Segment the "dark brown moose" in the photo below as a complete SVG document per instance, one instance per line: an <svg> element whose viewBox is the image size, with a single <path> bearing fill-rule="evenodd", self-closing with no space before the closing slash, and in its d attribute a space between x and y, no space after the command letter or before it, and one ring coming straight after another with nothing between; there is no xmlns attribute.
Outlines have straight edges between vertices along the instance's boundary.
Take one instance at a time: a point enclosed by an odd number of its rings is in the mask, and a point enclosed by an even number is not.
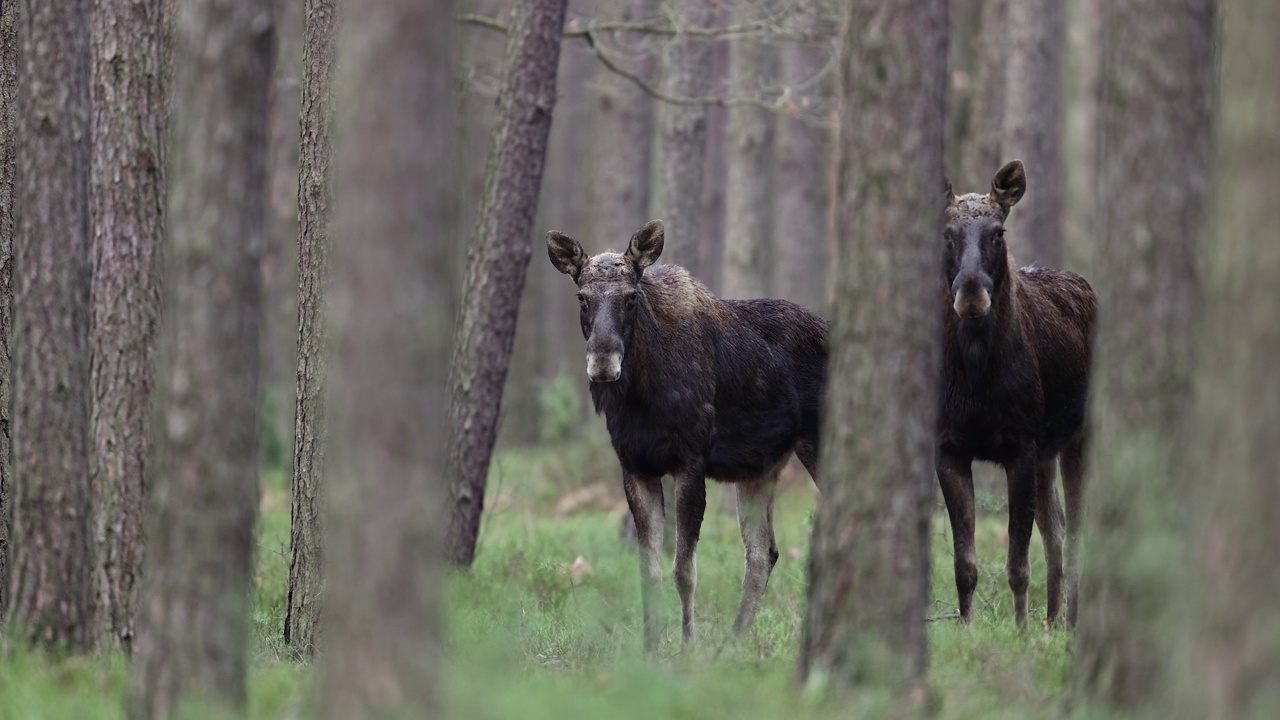
<svg viewBox="0 0 1280 720"><path fill-rule="evenodd" d="M1003 223L1026 189L1024 165L1015 159L996 172L990 193L955 196L948 186L943 235L945 276L944 347L935 466L953 528L955 576L961 617L968 622L978 575L974 542L975 507L971 465L974 459L996 462L1005 469L1009 499L1008 582L1013 593L1016 623L1025 629L1029 578L1028 554L1033 521L1039 527L1046 555L1049 623L1059 616L1064 590L1063 525L1066 531L1067 620L1074 625L1077 611L1079 534L1084 487L1084 428L1096 303L1094 292L1083 278L1071 272L1030 267L1017 270L1006 248ZM1055 459L1061 463L1066 509L1065 517L1055 486Z"/></svg>
<svg viewBox="0 0 1280 720"><path fill-rule="evenodd" d="M656 591L662 578L664 506L661 478L669 473L675 481L677 536L673 577L682 605L682 638L687 644L694 632L695 553L705 508L705 478L736 484L740 527L746 554L744 579L734 630L740 633L751 626L778 554L772 524L773 491L781 469L794 452L816 481L816 455L829 331L823 319L796 304L776 299L720 300L679 266L654 264L664 248L664 224L654 219L634 234L625 253L606 252L589 258L576 240L554 231L546 235L550 262L577 282L590 391L596 410L603 413L622 470L624 490L637 531L640 559L645 648L656 650L661 636L656 609Z"/></svg>

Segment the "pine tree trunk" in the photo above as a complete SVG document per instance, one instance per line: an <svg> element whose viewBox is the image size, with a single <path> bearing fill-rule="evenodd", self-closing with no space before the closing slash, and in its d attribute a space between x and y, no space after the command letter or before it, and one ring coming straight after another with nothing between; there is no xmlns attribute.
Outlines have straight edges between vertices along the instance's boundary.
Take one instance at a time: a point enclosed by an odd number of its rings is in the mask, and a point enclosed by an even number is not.
<svg viewBox="0 0 1280 720"><path fill-rule="evenodd" d="M168 269L158 389L163 425L148 497L147 558L128 712L132 718L173 718L185 702L196 699L236 708L244 707L248 595L252 580L253 540L259 500L258 465L262 304L261 257L266 216L268 144L267 121L274 39L270 4L262 0L194 0L182 6L176 34Z"/></svg>
<svg viewBox="0 0 1280 720"><path fill-rule="evenodd" d="M764 297L769 294L769 272L772 223L770 210L772 203L774 112L754 105L730 108L727 134L726 187L723 272L722 290L725 297L734 298ZM763 87L776 82L777 60L775 48L757 39L748 38L732 40L729 85L732 92L746 96L759 96ZM754 18L754 14L740 9L736 21L747 22Z"/></svg>
<svg viewBox="0 0 1280 720"><path fill-rule="evenodd" d="M341 53L340 107L362 107L343 128L335 190L335 241L333 249L334 441L326 488L333 541L326 547L331 574L325 612L325 661L321 716L337 720L401 717L441 718L442 588L444 576L440 554L447 444L444 429L452 325L449 234L437 230L456 226L457 170L442 171L457 150L453 0L386 0L366 3L346 17Z"/></svg>
<svg viewBox="0 0 1280 720"><path fill-rule="evenodd" d="M929 523L934 480L933 457L940 337L937 278L941 277L937 240L944 199L941 188L947 77L947 6L945 0L858 0L851 5L841 62L842 107L857 110L841 114L837 232L839 253L829 367L829 384L820 454L824 484L813 533L810 561L810 582L799 664L801 677L840 695L861 682L914 693L922 688L927 664L925 616L929 599ZM864 68L891 68L893 72L866 72Z"/></svg>
<svg viewBox="0 0 1280 720"><path fill-rule="evenodd" d="M297 383L293 445L291 536L291 558L284 635L285 642L301 655L310 655L315 651L323 600L322 496L327 429L324 403L328 347L325 298L328 282L331 128L334 109L331 95L335 42L335 0L307 0L304 48L298 202L299 214L298 256L299 294L298 302Z"/></svg>
<svg viewBox="0 0 1280 720"><path fill-rule="evenodd" d="M1019 263L1055 268L1061 266L1063 253L1063 215L1065 179L1062 156L1063 126L1062 87L1062 61L1065 33L1063 0L1021 0L1008 5L1007 40L1000 43L1004 56L1007 83L1004 112L1004 154L1023 160L1031 191L1007 222L1009 234L1018 245L1010 250Z"/></svg>
<svg viewBox="0 0 1280 720"><path fill-rule="evenodd" d="M1184 493L1173 481L1175 451L1185 440L1177 428L1189 410L1202 295L1197 259L1208 189L1215 74L1216 0L1129 0L1104 3L1097 190L1100 201L1098 251L1091 280L1099 293L1098 353L1094 372L1090 495L1086 515L1084 568L1075 682L1087 697L1108 705L1136 710L1161 696L1170 636L1169 600L1178 593L1174 568L1184 561L1184 529L1176 520ZM1164 572L1152 572L1153 565L1169 568Z"/></svg>
<svg viewBox="0 0 1280 720"><path fill-rule="evenodd" d="M18 77L17 72L17 2L13 0L0 0L0 619L5 616L9 591L9 564L12 521L11 464L11 348L13 287L12 283L15 199Z"/></svg>
<svg viewBox="0 0 1280 720"><path fill-rule="evenodd" d="M163 214L165 195L163 147L167 117L163 0L98 0L93 13L91 214L93 230L92 328L91 332L92 438L91 474L94 492L97 547L95 629L99 646L130 651L135 635L135 594L143 559L142 524L152 396L154 385L156 330L161 310Z"/></svg>
<svg viewBox="0 0 1280 720"><path fill-rule="evenodd" d="M950 178L956 186L982 186L977 183L987 181L1007 160L1004 144L1006 139L1005 118L1008 53L1007 36L1008 31L1007 20L1010 0L987 0L981 6L977 41L975 45L980 55L975 76L976 90L971 94L970 125L965 144L961 151L959 178Z"/></svg>
<svg viewBox="0 0 1280 720"><path fill-rule="evenodd" d="M567 0L523 0L517 8L507 45L498 102L498 118L490 149L484 194L469 248L462 308L456 333L450 378L449 487L450 520L445 541L445 556L454 565L469 567L474 556L490 459L497 432L503 389L511 357L523 285L532 251L533 226L556 93L556 75Z"/></svg>
<svg viewBox="0 0 1280 720"><path fill-rule="evenodd" d="M83 649L91 647L94 598L92 496L89 473L89 419L90 397L89 326L90 258L89 193L90 152L89 119L90 30L88 0L70 0L55 4L27 2L21 7L19 122L17 134L20 166L14 204L16 210L13 369L13 429L14 511L10 620L16 636L47 645Z"/></svg>

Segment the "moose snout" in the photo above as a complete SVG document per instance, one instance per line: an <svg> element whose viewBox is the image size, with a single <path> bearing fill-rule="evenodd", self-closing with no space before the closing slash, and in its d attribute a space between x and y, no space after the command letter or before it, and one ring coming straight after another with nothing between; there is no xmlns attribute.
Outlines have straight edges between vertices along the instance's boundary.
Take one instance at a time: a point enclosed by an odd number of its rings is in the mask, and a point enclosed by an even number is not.
<svg viewBox="0 0 1280 720"><path fill-rule="evenodd" d="M587 373L590 381L594 383L613 382L619 378L621 371L622 357L620 353L611 352L609 353L591 353L587 355Z"/></svg>
<svg viewBox="0 0 1280 720"><path fill-rule="evenodd" d="M953 309L961 319L979 319L986 316L991 306L990 292L980 278L974 278L961 282L957 282L953 288Z"/></svg>

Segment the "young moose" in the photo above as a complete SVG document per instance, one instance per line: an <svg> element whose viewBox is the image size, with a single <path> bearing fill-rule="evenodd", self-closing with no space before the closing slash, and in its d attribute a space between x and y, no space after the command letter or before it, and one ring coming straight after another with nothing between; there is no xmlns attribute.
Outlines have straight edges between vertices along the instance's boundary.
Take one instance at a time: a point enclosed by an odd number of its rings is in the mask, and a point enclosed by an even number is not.
<svg viewBox="0 0 1280 720"><path fill-rule="evenodd" d="M943 238L945 274L944 347L935 466L953 528L955 573L961 617L969 621L977 576L974 542L974 492L970 465L975 458L1001 464L1006 472L1009 500L1008 581L1014 595L1016 623L1025 628L1029 577L1028 552L1033 519L1043 538L1048 576L1047 614L1050 622L1060 614L1063 589L1063 523L1067 531L1068 622L1075 623L1078 581L1077 558L1083 487L1084 425L1096 299L1088 283L1075 273L1035 268L1016 269L1005 247L1003 222L1026 188L1023 164L1015 159L996 172L990 193L955 196L948 187ZM1055 458L1061 461L1067 513L1064 519L1055 484Z"/></svg>
<svg viewBox="0 0 1280 720"><path fill-rule="evenodd" d="M662 577L661 561L664 515L661 477L669 473L675 480L677 536L674 579L682 604L682 638L687 644L694 632L695 553L705 507L705 477L736 484L740 527L746 553L744 581L734 632L749 629L778 555L772 525L773 491L780 471L794 451L816 481L816 453L828 341L827 323L806 309L784 300L720 300L679 266L655 264L665 244L663 223L655 219L636 232L624 254L607 252L588 258L578 241L554 231L546 236L551 263L577 283L591 395L597 412L603 412L622 469L624 489L638 534L646 650L656 650L659 638L654 595Z"/></svg>

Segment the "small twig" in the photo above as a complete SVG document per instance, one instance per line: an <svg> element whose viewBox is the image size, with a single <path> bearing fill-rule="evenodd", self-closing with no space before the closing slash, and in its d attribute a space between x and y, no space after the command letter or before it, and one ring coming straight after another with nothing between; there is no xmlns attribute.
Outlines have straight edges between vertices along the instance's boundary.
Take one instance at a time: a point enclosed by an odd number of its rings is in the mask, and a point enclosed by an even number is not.
<svg viewBox="0 0 1280 720"><path fill-rule="evenodd" d="M685 35L704 38L736 38L754 36L768 37L772 39L803 40L819 39L818 34L778 28L773 18L719 27L713 27L671 24L661 18L641 21L590 21L586 27L568 27L563 33L564 38L585 37L592 34L606 32L626 32L670 36ZM467 13L456 16L458 22L504 33L510 32L510 26L495 18L480 14Z"/></svg>
<svg viewBox="0 0 1280 720"><path fill-rule="evenodd" d="M962 617L959 612L955 612L946 614L926 616L926 622L928 623L945 620L958 619Z"/></svg>

